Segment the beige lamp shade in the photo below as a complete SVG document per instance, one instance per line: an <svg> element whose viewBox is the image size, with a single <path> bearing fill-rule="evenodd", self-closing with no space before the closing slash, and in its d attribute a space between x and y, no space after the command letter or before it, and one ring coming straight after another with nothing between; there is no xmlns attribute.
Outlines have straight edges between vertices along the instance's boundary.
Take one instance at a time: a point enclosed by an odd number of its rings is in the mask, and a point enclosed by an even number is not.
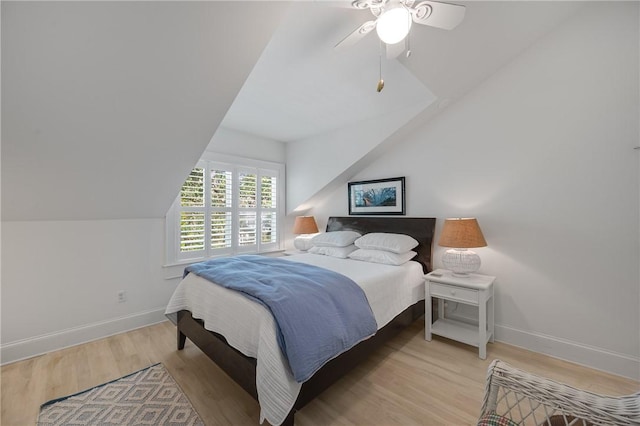
<svg viewBox="0 0 640 426"><path fill-rule="evenodd" d="M314 216L298 216L295 220L293 231L293 234L311 234L319 232Z"/></svg>
<svg viewBox="0 0 640 426"><path fill-rule="evenodd" d="M483 247L488 246L476 219L474 218L450 218L445 220L442 232L438 244L443 247L462 248L468 248Z"/></svg>

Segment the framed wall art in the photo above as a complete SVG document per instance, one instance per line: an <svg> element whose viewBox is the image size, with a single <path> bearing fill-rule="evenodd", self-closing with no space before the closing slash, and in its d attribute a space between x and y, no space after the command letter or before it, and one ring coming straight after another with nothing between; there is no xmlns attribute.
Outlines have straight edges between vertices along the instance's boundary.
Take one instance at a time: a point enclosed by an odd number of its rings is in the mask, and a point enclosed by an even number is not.
<svg viewBox="0 0 640 426"><path fill-rule="evenodd" d="M349 215L405 215L405 177L392 178L353 182L348 182Z"/></svg>

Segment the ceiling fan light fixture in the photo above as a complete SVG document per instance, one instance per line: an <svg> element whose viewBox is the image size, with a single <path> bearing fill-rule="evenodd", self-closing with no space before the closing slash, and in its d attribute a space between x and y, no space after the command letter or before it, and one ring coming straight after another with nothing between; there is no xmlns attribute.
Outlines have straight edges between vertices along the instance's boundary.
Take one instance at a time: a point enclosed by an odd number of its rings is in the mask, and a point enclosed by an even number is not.
<svg viewBox="0 0 640 426"><path fill-rule="evenodd" d="M384 11L377 20L376 31L380 39L387 44L395 44L401 42L408 34L412 23L411 15L408 9L401 5L397 5Z"/></svg>

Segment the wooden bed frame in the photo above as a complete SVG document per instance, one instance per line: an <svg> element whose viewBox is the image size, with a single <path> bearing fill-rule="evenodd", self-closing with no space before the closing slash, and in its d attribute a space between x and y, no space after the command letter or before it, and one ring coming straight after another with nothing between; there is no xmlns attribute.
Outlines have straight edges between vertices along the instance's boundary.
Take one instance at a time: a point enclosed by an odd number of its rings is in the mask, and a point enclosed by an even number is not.
<svg viewBox="0 0 640 426"><path fill-rule="evenodd" d="M364 341L327 363L302 385L300 393L293 407L282 425L293 426L295 412L299 410L339 379L358 365L373 351L395 336L401 331L425 313L424 301L419 301L398 315L372 337ZM246 356L229 345L222 335L206 330L202 321L193 318L189 311L183 310L177 314L177 342L178 350L183 349L187 337L247 392L257 400L256 379L256 359ZM433 238L435 227L435 218L360 217L330 217L326 228L327 232L342 230L353 230L363 234L373 232L385 232L407 234L418 240L419 246L414 250L419 253L414 259L422 264L425 274L431 271L431 257Z"/></svg>

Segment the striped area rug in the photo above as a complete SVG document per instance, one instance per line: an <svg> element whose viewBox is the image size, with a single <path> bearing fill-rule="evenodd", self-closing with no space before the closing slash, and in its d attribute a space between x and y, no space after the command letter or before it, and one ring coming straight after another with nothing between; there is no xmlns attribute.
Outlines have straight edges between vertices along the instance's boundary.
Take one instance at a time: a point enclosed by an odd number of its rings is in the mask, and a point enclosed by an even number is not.
<svg viewBox="0 0 640 426"><path fill-rule="evenodd" d="M193 426L204 424L187 398L162 364L156 364L118 379L76 394L49 401L41 406L37 426L74 425L79 426L88 425L120 426L125 425L161 425L170 426L186 425Z"/></svg>

